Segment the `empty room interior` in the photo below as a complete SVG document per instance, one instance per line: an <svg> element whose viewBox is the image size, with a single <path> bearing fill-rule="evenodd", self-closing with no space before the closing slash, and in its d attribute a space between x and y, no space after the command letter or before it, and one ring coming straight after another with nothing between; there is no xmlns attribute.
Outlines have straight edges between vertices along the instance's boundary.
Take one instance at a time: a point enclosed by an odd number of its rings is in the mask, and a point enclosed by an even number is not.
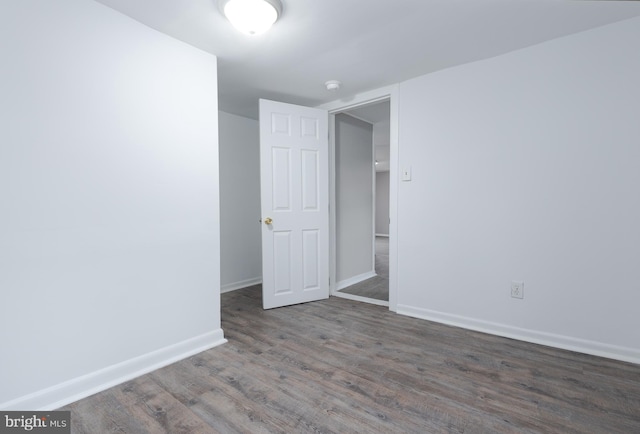
<svg viewBox="0 0 640 434"><path fill-rule="evenodd" d="M0 0L0 412L68 411L73 433L381 432L640 433L640 74L640 1L527 0L393 1L373 0Z"/></svg>

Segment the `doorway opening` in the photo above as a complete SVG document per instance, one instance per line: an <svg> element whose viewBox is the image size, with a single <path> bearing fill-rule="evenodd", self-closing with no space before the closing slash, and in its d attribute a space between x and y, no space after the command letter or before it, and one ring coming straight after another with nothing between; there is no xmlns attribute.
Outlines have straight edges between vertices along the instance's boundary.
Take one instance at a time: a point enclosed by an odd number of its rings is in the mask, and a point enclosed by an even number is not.
<svg viewBox="0 0 640 434"><path fill-rule="evenodd" d="M389 223L390 115L390 100L385 99L334 114L333 133L335 220L335 259L336 291L334 295L380 305L389 305Z"/></svg>

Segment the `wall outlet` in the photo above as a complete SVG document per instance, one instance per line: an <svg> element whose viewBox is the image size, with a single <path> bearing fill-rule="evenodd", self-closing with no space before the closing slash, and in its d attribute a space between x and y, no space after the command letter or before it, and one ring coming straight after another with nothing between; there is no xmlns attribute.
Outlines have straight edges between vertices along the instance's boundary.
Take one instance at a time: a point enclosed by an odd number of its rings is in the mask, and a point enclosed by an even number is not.
<svg viewBox="0 0 640 434"><path fill-rule="evenodd" d="M524 282L522 281L512 281L511 284L511 297L514 298L523 299L524 297Z"/></svg>

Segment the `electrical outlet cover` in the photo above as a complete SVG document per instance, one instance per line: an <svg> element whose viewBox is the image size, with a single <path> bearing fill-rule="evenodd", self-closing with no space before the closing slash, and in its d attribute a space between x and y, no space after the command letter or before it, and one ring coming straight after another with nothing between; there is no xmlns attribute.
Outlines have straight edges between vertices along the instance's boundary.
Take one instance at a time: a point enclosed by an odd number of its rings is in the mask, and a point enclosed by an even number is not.
<svg viewBox="0 0 640 434"><path fill-rule="evenodd" d="M525 298L524 297L524 282L520 281L512 281L511 284L511 297L521 299Z"/></svg>

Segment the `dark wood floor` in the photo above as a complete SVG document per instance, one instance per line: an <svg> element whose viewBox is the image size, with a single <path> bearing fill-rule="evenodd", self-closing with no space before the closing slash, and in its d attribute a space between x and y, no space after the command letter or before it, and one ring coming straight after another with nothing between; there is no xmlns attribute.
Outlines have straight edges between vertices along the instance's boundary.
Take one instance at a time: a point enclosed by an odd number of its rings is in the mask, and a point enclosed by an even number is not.
<svg viewBox="0 0 640 434"><path fill-rule="evenodd" d="M539 346L396 315L382 307L334 297L329 300L263 311L259 286L223 294L222 322L228 343L70 405L73 433L84 433L446 433L640 433L640 366Z"/></svg>

